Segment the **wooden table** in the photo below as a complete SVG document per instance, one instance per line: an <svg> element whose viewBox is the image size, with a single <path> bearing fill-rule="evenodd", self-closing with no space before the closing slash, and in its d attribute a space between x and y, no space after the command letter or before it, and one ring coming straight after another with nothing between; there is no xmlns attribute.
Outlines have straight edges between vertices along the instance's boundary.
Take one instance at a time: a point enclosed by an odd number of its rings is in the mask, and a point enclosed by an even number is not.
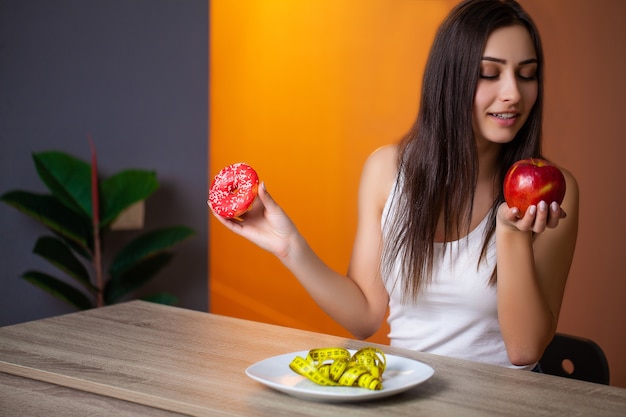
<svg viewBox="0 0 626 417"><path fill-rule="evenodd" d="M384 399L361 403L336 404L306 401L272 390L246 376L244 370L256 362L273 356L317 347L338 346L355 349L368 344L360 341L133 300L127 303L0 328L0 415L70 415L67 410L75 410L75 415L151 415L240 416L381 416L554 416L626 416L626 390L619 388L475 363L451 358L382 346L385 352L415 359L433 367L436 373L427 381L404 393Z"/></svg>

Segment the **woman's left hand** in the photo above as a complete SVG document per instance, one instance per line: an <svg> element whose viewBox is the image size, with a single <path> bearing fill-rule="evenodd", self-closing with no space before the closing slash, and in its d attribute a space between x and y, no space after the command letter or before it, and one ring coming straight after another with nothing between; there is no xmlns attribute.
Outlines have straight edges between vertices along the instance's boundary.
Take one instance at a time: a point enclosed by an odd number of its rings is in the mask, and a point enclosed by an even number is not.
<svg viewBox="0 0 626 417"><path fill-rule="evenodd" d="M560 220L566 217L565 211L560 207L558 203L553 202L549 205L542 200L539 204L530 206L522 217L518 208L514 207L509 207L506 201L500 205L497 216L499 222L503 223L514 229L525 232L530 231L537 233L541 233L547 228L554 228L558 226Z"/></svg>

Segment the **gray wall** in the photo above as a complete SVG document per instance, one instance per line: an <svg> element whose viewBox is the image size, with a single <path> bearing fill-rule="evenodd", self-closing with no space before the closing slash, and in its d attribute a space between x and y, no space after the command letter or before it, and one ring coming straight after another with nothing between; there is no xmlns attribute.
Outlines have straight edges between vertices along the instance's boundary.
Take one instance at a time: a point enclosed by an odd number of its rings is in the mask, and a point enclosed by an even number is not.
<svg viewBox="0 0 626 417"><path fill-rule="evenodd" d="M92 135L97 148L100 173L106 176L127 168L155 169L161 188L146 202L146 229L177 224L186 225L196 230L197 236L174 247L174 260L146 287L134 296L165 290L178 296L182 307L206 311L208 307L207 286L207 213L206 204L208 144L208 0L0 0L0 194L13 189L47 192L34 170L31 153L55 148L89 161L88 134ZM62 275L31 252L36 239L47 229L2 202L0 211L0 326L75 311L19 277L26 269L37 269ZM113 252L132 237L132 232L115 232L105 241L107 251Z"/></svg>

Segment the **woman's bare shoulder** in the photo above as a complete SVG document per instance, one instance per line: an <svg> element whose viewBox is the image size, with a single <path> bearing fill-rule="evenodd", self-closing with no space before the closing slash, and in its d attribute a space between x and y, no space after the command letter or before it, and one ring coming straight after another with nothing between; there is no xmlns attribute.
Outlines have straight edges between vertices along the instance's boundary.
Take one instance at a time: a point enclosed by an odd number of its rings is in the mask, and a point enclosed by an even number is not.
<svg viewBox="0 0 626 417"><path fill-rule="evenodd" d="M366 162L365 169L374 170L378 175L383 176L388 179L391 178L395 179L398 168L398 154L399 150L397 145L387 145L376 149L375 151L371 153Z"/></svg>
<svg viewBox="0 0 626 417"><path fill-rule="evenodd" d="M571 172L565 168L559 165L559 168L563 174L566 182L566 191L564 200L562 206L568 214L568 216L573 216L577 217L579 208L579 188L577 180Z"/></svg>
<svg viewBox="0 0 626 417"><path fill-rule="evenodd" d="M388 145L379 148L372 152L367 159L363 168L362 181L362 186L368 190L368 194L371 192L375 193L376 199L384 204L392 188L397 175L398 167L398 145Z"/></svg>
<svg viewBox="0 0 626 417"><path fill-rule="evenodd" d="M578 183L575 177L570 171L563 167L559 167L561 170L566 180L566 182L567 186L571 188L575 188L576 192L578 192Z"/></svg>

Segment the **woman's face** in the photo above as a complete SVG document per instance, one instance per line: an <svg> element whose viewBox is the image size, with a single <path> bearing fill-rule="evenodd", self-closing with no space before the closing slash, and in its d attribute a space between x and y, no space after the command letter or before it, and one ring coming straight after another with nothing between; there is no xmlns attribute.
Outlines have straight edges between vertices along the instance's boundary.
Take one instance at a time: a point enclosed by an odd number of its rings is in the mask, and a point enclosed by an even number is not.
<svg viewBox="0 0 626 417"><path fill-rule="evenodd" d="M496 143L506 143L511 141L526 121L537 97L538 91L537 71L538 63L535 49L528 31L522 26L517 25L497 29L489 37L486 44L481 62L480 75L474 100L473 117L473 128L476 139L479 143L485 141Z"/></svg>

